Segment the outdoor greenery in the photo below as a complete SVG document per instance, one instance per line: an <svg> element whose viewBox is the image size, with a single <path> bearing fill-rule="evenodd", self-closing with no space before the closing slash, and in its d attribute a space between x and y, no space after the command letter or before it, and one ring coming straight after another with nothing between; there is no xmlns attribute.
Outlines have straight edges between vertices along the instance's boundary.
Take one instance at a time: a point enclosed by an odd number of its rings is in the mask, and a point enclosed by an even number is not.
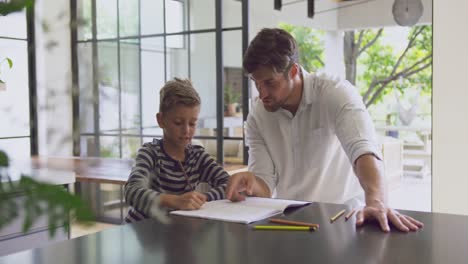
<svg viewBox="0 0 468 264"><path fill-rule="evenodd" d="M299 52L299 62L306 70L310 72L314 72L324 67L324 45L323 36L325 32L321 30L315 30L311 28L299 26L295 26L290 24L280 23L279 27L290 33L296 40L298 44Z"/></svg>
<svg viewBox="0 0 468 264"><path fill-rule="evenodd" d="M4 16L14 12L18 12L23 10L25 7L29 7L33 6L34 0L10 0L8 1L4 1L0 2L0 15Z"/></svg>
<svg viewBox="0 0 468 264"><path fill-rule="evenodd" d="M403 96L406 88L421 87L423 94L430 95L432 88L432 25L414 26L409 32L407 46L400 52L395 51L393 46L383 43L382 38L385 34L385 29L365 29L345 32L343 39L344 57L346 79L358 87L363 98L365 105L369 107L383 101L384 97L391 92L394 86ZM299 63L309 71L316 71L324 66L323 58L324 52L323 31L288 24L280 23L279 27L284 29L293 35L298 43L300 55Z"/></svg>
<svg viewBox="0 0 468 264"><path fill-rule="evenodd" d="M403 96L405 92L405 89L420 86L425 94L430 94L432 89L432 27L427 25L413 27L410 31L408 37L408 42L403 51L396 55L392 46L383 44L381 40L384 29L377 30L361 30L355 39L357 43L361 38L359 55L356 59L358 64L362 69L361 73L358 69L357 81L357 85L360 89L365 104L368 107L382 101L385 95L389 94L395 86Z"/></svg>

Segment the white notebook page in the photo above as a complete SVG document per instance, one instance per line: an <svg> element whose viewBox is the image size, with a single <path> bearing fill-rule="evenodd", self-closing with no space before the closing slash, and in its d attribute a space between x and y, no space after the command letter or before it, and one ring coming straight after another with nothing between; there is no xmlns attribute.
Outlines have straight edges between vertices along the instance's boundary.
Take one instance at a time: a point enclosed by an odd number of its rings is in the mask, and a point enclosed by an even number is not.
<svg viewBox="0 0 468 264"><path fill-rule="evenodd" d="M257 221L282 213L287 207L296 206L302 206L311 203L309 202L266 198L252 197L247 197L245 201L237 202L232 202L228 200L220 200L208 202L203 205L201 209L188 211L189 210L180 210L172 211L171 214L195 217L210 219L248 224Z"/></svg>

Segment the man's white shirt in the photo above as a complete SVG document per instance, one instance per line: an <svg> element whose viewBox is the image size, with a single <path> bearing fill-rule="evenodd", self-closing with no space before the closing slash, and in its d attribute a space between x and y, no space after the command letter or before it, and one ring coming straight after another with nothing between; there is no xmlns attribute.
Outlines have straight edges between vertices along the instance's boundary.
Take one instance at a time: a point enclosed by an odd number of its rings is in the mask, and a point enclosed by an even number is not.
<svg viewBox="0 0 468 264"><path fill-rule="evenodd" d="M374 127L371 119L356 88L347 81L333 78L324 74L318 75L308 73L302 70L304 84L302 97L298 110L294 116L288 111L282 108L275 112L266 111L261 100L255 100L246 122L246 141L249 148L249 170L265 181L275 197L286 199L339 203L343 203L364 193L354 172L352 164L363 154L371 153L380 158L380 150L377 144Z"/></svg>

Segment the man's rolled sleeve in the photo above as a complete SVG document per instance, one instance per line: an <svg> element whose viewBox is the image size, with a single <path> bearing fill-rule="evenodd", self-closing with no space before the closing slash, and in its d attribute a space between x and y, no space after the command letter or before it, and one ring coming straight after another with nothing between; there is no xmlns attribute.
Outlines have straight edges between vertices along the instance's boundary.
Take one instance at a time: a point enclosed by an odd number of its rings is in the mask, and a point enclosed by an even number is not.
<svg viewBox="0 0 468 264"><path fill-rule="evenodd" d="M363 155L367 154L371 154L375 156L377 159L382 160L381 153L381 151L375 146L374 146L367 141L363 140L359 140L361 141L354 142L354 146L350 147L351 151L350 155L348 155L350 161L353 165L353 167L356 163L357 159Z"/></svg>
<svg viewBox="0 0 468 264"><path fill-rule="evenodd" d="M336 120L334 125L337 136L351 163L354 166L357 159L364 154L372 154L377 158L381 160L381 152L377 143L374 125L361 97L354 86L351 85L347 82L344 83L331 91L329 99L331 100L328 113L335 117L330 120Z"/></svg>

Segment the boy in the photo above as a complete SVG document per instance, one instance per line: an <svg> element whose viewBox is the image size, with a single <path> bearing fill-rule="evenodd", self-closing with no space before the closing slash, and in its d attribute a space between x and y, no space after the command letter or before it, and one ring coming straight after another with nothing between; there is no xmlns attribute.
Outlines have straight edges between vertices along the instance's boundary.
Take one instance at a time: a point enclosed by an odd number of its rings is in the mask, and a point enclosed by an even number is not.
<svg viewBox="0 0 468 264"><path fill-rule="evenodd" d="M124 222L128 223L138 221L156 215L160 207L173 209L192 210L198 209L207 201L225 198L225 190L229 175L207 154L201 146L191 145L192 136L194 136L201 104L199 96L189 80L183 80L176 78L166 83L160 92L160 109L156 116L158 124L163 130L163 136L161 140L155 139L151 142L145 143L138 151L136 161L124 190L125 199L131 208ZM194 190L199 182L208 183L213 188L204 194Z"/></svg>

